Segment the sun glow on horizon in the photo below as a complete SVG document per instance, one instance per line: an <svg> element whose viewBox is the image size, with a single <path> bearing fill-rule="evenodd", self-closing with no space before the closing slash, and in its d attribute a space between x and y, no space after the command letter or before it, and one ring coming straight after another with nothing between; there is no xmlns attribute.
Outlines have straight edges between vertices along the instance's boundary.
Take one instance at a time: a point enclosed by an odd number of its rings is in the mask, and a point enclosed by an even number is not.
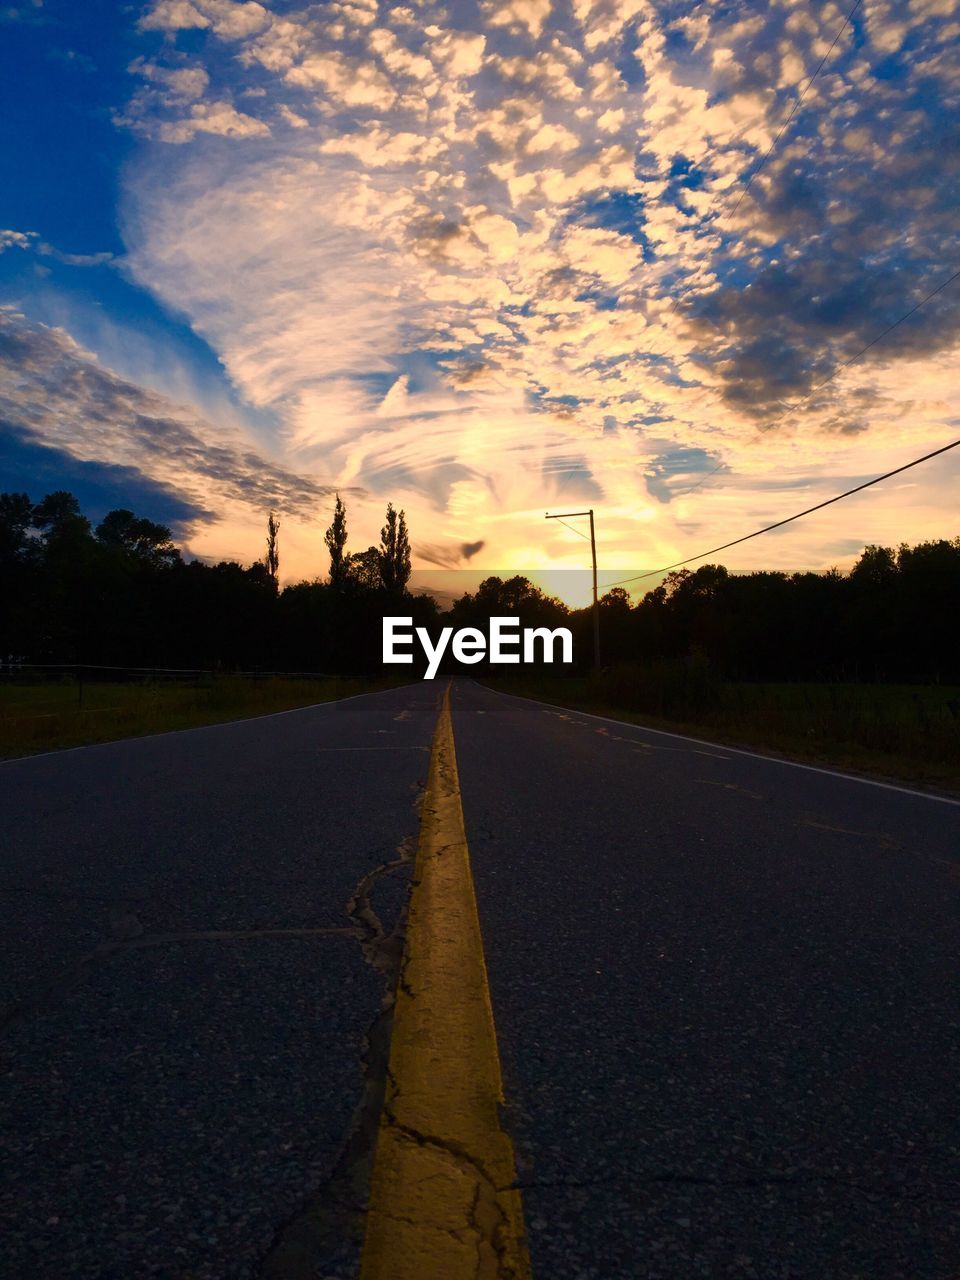
<svg viewBox="0 0 960 1280"><path fill-rule="evenodd" d="M367 0L285 10L239 0L151 0L123 31L140 52L123 63L129 89L112 107L118 157L120 255L96 245L55 244L42 228L0 230L0 271L11 281L1 313L0 406L15 455L93 469L102 488L124 482L200 557L258 557L267 510L281 512L284 580L324 574L323 534L336 490L348 495L352 549L376 543L386 501L406 510L418 568L574 570L583 563L575 534L543 526L544 510L596 508L601 582L683 558L792 512L801 493L823 497L938 445L957 431L960 286L945 290L880 342L874 339L943 279L953 251L957 186L945 140L960 104L955 32L940 6L869 0L849 27L831 4L814 13L786 0L769 0L762 12L657 6L645 0L386 6ZM866 544L954 535L957 459L949 456L922 472L742 549L735 567L842 567ZM837 38L795 116L791 106ZM117 301L118 265L129 294Z"/></svg>

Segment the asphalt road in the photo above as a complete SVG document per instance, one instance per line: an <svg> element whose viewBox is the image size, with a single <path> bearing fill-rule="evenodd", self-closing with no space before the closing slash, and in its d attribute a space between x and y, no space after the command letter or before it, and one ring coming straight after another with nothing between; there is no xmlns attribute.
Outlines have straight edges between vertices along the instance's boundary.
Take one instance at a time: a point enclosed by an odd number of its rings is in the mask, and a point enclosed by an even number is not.
<svg viewBox="0 0 960 1280"><path fill-rule="evenodd" d="M738 1276L775 1280L955 1280L960 1274L960 1006L960 807L507 697L462 681L455 689L453 709L463 800L508 1100L507 1122L517 1149L534 1276L560 1280Z"/></svg>
<svg viewBox="0 0 960 1280"><path fill-rule="evenodd" d="M958 1157L960 806L521 701L458 680L452 708L462 796L484 943L535 1280L720 1277L772 1280L955 1280L960 1273ZM384 1068L383 996L395 977L396 939L441 682L256 720L0 764L0 978L6 1011L0 1043L0 1276L80 1280L349 1277L356 1274L356 1221Z"/></svg>
<svg viewBox="0 0 960 1280"><path fill-rule="evenodd" d="M260 1276L265 1258L301 1244L300 1216L363 1143L343 1144L363 1116L365 1036L377 1021L386 982L376 962L377 923L365 911L347 915L358 884L417 834L417 796L425 780L440 687L424 685L290 713L0 764L0 990L5 1008L0 1053L0 1275L21 1280L133 1280L149 1276L215 1280ZM401 907L408 868L402 865L370 883L369 903L389 935ZM341 1218L328 1224L343 1247L312 1241L330 1264L322 1274L353 1275L357 1250Z"/></svg>

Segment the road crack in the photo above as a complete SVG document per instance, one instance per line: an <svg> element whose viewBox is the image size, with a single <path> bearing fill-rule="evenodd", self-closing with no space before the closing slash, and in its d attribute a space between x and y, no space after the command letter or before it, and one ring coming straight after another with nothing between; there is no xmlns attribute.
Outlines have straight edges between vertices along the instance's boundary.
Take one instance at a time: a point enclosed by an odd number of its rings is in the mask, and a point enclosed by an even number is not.
<svg viewBox="0 0 960 1280"><path fill-rule="evenodd" d="M509 1220L498 1198L502 1192L514 1188L501 1188L478 1157L466 1147L452 1140L421 1131L398 1120L387 1103L384 1108L383 1121L402 1141L439 1151L474 1183L474 1189L467 1220L469 1229L474 1236L477 1255L476 1280L496 1274L497 1280L519 1280L520 1276L510 1258ZM465 1243L464 1233L396 1215L389 1208L378 1210L385 1217L406 1223L420 1230L436 1230Z"/></svg>
<svg viewBox="0 0 960 1280"><path fill-rule="evenodd" d="M345 931L358 940L364 959L382 981L381 1004L361 1043L362 1091L330 1175L291 1218L279 1227L260 1267L261 1280L309 1280L328 1271L329 1260L346 1250L355 1251L361 1242L371 1170L389 1074L389 1050L406 926L406 902L393 929L388 932L371 901L379 881L412 865L415 854L415 837L407 836L397 848L395 858L381 863L361 878L344 907L353 927Z"/></svg>

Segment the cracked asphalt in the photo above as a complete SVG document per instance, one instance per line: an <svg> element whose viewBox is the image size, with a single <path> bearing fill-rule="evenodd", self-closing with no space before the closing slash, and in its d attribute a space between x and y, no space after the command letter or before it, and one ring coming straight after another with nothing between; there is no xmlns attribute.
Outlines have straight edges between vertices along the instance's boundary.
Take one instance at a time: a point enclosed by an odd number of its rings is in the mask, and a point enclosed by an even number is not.
<svg viewBox="0 0 960 1280"><path fill-rule="evenodd" d="M0 1276L57 1280L122 1280L149 1276L205 1280L279 1274L355 1275L358 1243L342 1213L323 1240L305 1239L301 1219L332 1185L351 1191L348 1162L362 1164L379 1101L363 1070L369 1030L378 1024L389 969L389 937L405 900L408 863L442 685L420 685L296 712L0 764L0 967L3 1035L0 1039Z"/></svg>
<svg viewBox="0 0 960 1280"><path fill-rule="evenodd" d="M552 1280L682 1280L696 1276L794 1280L955 1280L960 1273L960 1142L956 1089L960 1071L960 919L960 807L513 698L462 680L454 686L453 715L465 816L508 1102L505 1119L516 1148L534 1275Z"/></svg>
<svg viewBox="0 0 960 1280"><path fill-rule="evenodd" d="M955 1280L960 1273L960 1127L957 1120L960 807L525 701L457 680L451 702L462 798L506 1090L504 1125L514 1143L535 1280L684 1280L696 1276L791 1280ZM259 719L0 764L1 1037L0 1042L0 1277L85 1280L348 1280L356 1275L366 1180L380 1110L390 1028L384 997L396 981L401 919L442 682Z"/></svg>

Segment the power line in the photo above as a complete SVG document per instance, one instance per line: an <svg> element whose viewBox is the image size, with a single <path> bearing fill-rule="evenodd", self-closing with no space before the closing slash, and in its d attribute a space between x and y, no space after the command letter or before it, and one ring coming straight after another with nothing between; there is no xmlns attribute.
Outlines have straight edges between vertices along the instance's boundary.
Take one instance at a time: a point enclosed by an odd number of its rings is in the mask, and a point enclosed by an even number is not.
<svg viewBox="0 0 960 1280"><path fill-rule="evenodd" d="M798 403L802 403L831 381L844 369L861 358L868 351L907 319L918 311L924 304L944 290L955 280L960 277L960 269L931 291L905 313L864 346L860 351L838 365L835 370L803 396ZM788 413L795 412L797 404L788 406Z"/></svg>
<svg viewBox="0 0 960 1280"><path fill-rule="evenodd" d="M792 109L759 162L749 174L738 199L729 215L730 219L735 216L754 179L760 172L775 149L781 137L789 126L800 107L810 87L819 75L863 0L855 0L854 4L835 36L833 41L814 72L807 79L793 105ZM670 310L674 310L689 294L675 295Z"/></svg>
<svg viewBox="0 0 960 1280"><path fill-rule="evenodd" d="M755 177L759 174L802 104L808 90L819 75L863 0L855 0L854 4L817 67L804 84L788 116L756 166L750 173L737 201L729 216L734 218ZM697 489L722 467L722 463L688 489L675 496L682 496ZM675 293L669 312L674 311L681 301L685 301L693 289L682 295Z"/></svg>
<svg viewBox="0 0 960 1280"><path fill-rule="evenodd" d="M779 140L792 121L800 107L808 90L818 76L863 0L856 0L836 35L832 43L815 70L806 82L786 120L777 133L767 150L751 173L730 215L731 219L736 214L754 179L760 172L776 147Z"/></svg>
<svg viewBox="0 0 960 1280"><path fill-rule="evenodd" d="M761 170L800 107L808 90L820 73L863 0L856 0L816 69L803 86L787 118L758 164L750 174L729 217L736 214L753 180ZM935 289L852 357L838 365L830 375L800 399L801 404L830 382L844 369L855 362L894 329L918 310L927 301L952 283L960 275L958 271ZM725 464L721 462L692 485L672 496L681 497L696 491L723 468ZM795 411L797 406L791 406L786 414L781 415L758 429L764 433ZM675 297L674 306L679 299Z"/></svg>
<svg viewBox="0 0 960 1280"><path fill-rule="evenodd" d="M573 526L570 525L558 516L554 516L550 517L557 520L558 522L585 539L589 541L589 537Z"/></svg>
<svg viewBox="0 0 960 1280"><path fill-rule="evenodd" d="M838 364L828 376L814 386L794 404L787 407L787 411L759 428L761 434L798 412L800 406L837 377L844 370L856 362L890 333L919 310L927 302L944 290L960 276L959 270L935 288L852 356ZM820 73L861 4L863 0L856 0L835 36L831 44L813 73L804 84L788 116L758 163L750 174L730 215L735 216L754 179L761 171L802 104L807 92ZM672 496L677 497L685 496L699 489L725 466L722 461L692 485ZM781 523L787 523L820 508L815 507ZM764 529L736 541L743 541L770 530ZM839 496L822 505L827 505L849 495L849 493ZM873 484L890 476L882 476L868 483ZM644 574L639 577L653 576L653 574ZM638 579L625 579L621 581L633 581ZM769 528L781 527L775 524ZM917 462L928 460L924 457ZM679 564L685 564L691 561L684 561ZM714 554L707 551L704 555ZM723 547L713 551L727 549ZM909 466L918 465L912 462ZM852 493L860 491L856 488ZM692 560L703 558L698 556ZM668 568L680 567L676 565ZM865 485L859 488L870 487Z"/></svg>
<svg viewBox="0 0 960 1280"><path fill-rule="evenodd" d="M795 414L801 405L836 378L840 373L858 360L927 303L960 277L960 269L928 293L918 302L852 356L838 364L830 374L806 393L784 413L779 415L769 422L759 427L759 432L763 433ZM675 498L685 496L695 491L726 465L722 461L690 487L671 496Z"/></svg>
<svg viewBox="0 0 960 1280"><path fill-rule="evenodd" d="M604 590L620 585L664 573L714 554L781 527L857 493L951 450L960 446L960 439L831 498L775 523L711 549L661 568L615 581L604 585Z"/></svg>

